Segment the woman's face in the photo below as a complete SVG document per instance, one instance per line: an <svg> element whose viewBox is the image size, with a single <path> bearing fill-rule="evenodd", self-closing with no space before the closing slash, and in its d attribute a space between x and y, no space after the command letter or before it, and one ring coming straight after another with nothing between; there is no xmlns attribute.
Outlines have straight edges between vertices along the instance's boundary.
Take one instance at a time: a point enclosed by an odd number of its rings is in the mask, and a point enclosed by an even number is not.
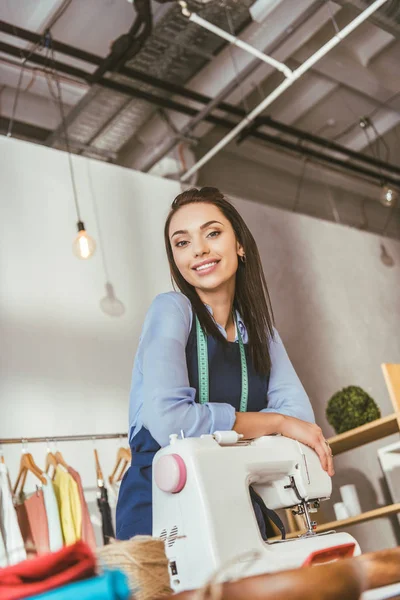
<svg viewBox="0 0 400 600"><path fill-rule="evenodd" d="M231 284L235 282L235 277L238 266L238 255L244 255L243 249L236 239L233 229L229 221L215 205L207 203L193 203L180 208L171 219L169 230L169 237L176 266L186 281L198 290L211 291L216 290L228 282Z"/></svg>

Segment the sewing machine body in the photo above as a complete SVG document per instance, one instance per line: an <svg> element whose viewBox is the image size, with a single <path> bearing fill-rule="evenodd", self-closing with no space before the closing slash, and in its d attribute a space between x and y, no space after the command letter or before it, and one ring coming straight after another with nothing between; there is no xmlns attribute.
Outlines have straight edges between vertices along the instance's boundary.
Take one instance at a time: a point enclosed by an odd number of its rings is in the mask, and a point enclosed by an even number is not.
<svg viewBox="0 0 400 600"><path fill-rule="evenodd" d="M267 507L273 509L300 506L308 508L312 501L329 499L332 487L331 479L322 468L315 452L293 440L279 436L265 436L252 441L221 445L210 435L199 438L180 439L171 435L171 444L158 452L153 461L153 536L164 538L170 567L171 585L176 592L201 587L220 568L239 556L243 557L242 562L223 572L222 579L241 575L245 576L300 567L311 554L319 550L351 543L355 544L355 554L361 554L357 542L347 533L331 533L320 535L311 532L305 537L269 543L262 539L248 490L250 484L263 499ZM230 435L234 432L222 432Z"/></svg>

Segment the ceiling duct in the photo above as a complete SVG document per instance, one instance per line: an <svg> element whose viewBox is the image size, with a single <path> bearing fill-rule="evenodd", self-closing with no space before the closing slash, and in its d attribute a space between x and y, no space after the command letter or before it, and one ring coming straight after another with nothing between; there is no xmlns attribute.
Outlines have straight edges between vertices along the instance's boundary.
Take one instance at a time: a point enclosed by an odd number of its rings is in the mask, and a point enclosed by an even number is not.
<svg viewBox="0 0 400 600"><path fill-rule="evenodd" d="M374 15L370 17L370 21L400 39L400 4L399 0L390 0L378 9ZM373 0L336 0L334 1L342 6L349 4L355 6L358 10L363 11L373 3Z"/></svg>
<svg viewBox="0 0 400 600"><path fill-rule="evenodd" d="M388 2L378 9L376 14L390 20L395 22L398 25L400 25L400 2L397 0L389 0ZM373 3L373 0L361 0L361 4L367 7Z"/></svg>
<svg viewBox="0 0 400 600"><path fill-rule="evenodd" d="M183 17L179 6L175 4L165 11L167 5L163 6L162 14L156 11L154 15L153 32L137 55L125 65L168 82L183 85L205 66L225 44L221 39L209 32L203 30ZM119 151L122 147L150 117L157 109L145 100L131 98L127 95L94 85L67 117L68 130L71 141L92 146L97 149ZM229 12L235 31L239 31L250 22L248 7L252 4L252 0L216 0L205 5L201 2L190 2L191 8L197 11L205 18L222 27L227 27L227 11ZM48 143L54 147L63 148L61 127L49 137ZM106 76L111 80L128 86L132 84L131 79L119 73L110 73ZM135 87L146 92L152 91L152 87L144 83L135 83ZM170 97L169 92L161 92L160 96Z"/></svg>

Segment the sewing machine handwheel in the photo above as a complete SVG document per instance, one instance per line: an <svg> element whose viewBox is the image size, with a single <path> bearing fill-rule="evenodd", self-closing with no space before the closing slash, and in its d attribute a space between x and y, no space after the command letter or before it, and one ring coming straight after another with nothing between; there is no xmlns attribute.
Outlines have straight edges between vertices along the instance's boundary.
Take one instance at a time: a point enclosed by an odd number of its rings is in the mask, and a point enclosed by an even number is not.
<svg viewBox="0 0 400 600"><path fill-rule="evenodd" d="M177 454L171 454L160 457L154 466L154 478L157 485L162 491L170 493L178 493L185 487L187 475L186 466L181 456Z"/></svg>

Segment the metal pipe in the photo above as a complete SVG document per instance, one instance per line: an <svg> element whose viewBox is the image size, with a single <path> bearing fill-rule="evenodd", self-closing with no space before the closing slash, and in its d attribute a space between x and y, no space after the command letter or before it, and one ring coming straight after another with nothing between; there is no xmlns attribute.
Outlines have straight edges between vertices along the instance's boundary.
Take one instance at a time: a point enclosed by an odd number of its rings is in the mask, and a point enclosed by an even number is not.
<svg viewBox="0 0 400 600"><path fill-rule="evenodd" d="M133 80L142 82L157 88L206 105L211 99L207 96L174 83L165 81L130 67L123 66L119 69L118 74L126 76ZM54 51L93 65L100 65L103 59L96 55L53 39L53 45ZM40 42L42 36L38 34L0 20L0 31L12 36L34 43ZM228 104L222 104L218 107L222 110L229 111L235 110L235 114L242 116L242 110Z"/></svg>
<svg viewBox="0 0 400 600"><path fill-rule="evenodd" d="M0 444L3 445L10 444L33 443L45 443L51 441L61 442L78 441L104 440L107 439L116 439L124 437L127 437L127 433L117 433L115 434L96 434L88 435L90 434L80 435L73 435L55 436L53 435L45 437L36 437L28 438L24 437L18 438L6 438L0 439Z"/></svg>
<svg viewBox="0 0 400 600"><path fill-rule="evenodd" d="M130 68L124 67L119 71L125 75L156 87L179 95L206 105L200 112L195 109L176 102L168 104L167 99L149 95L139 95L134 91L141 92L132 87L115 82L117 88L109 78L101 82L102 87L108 87L127 94L133 97L140 97L160 106L194 117L192 121L184 127L185 135L202 120L207 120L213 124L225 127L234 127L233 123L221 119L218 123L213 117L207 118L211 109L216 108L243 119L247 115L242 108L221 101L236 88L238 82L234 81L227 86L213 99L205 95L175 84L168 83ZM329 140L306 132L277 121L269 117L257 117L261 125L265 125L275 130L329 149L340 153L353 159L368 163L378 168L388 168L388 164L373 157L356 152ZM77 58L91 64L100 64L102 58L60 42L53 40L53 46L55 50L69 56ZM40 35L2 21L0 21L0 31L31 42L37 43L41 39ZM87 82L90 73L73 68L61 62L56 62L56 68L62 72L68 74ZM24 51L14 46L0 42L0 50L10 55L20 58ZM174 147L169 139L156 155L159 160ZM46 67L46 61L43 56L35 54L29 59L35 63ZM245 79L259 65L255 60L243 73ZM149 170L157 161L154 157L143 167L144 172ZM400 168L394 165L390 165L390 169L395 173L400 173ZM70 112L67 118L75 116L76 112L74 107ZM83 99L91 99L90 90ZM180 141L181 135L178 140L174 140L175 145ZM55 141L52 132L51 141Z"/></svg>
<svg viewBox="0 0 400 600"><path fill-rule="evenodd" d="M334 158L283 140L277 137L255 131L250 131L249 136L263 141L318 158L324 161L329 162L346 170L356 171L361 174L379 181L383 178L382 168L386 171L384 175L385 181L394 185L399 185L399 180L387 174L391 173L396 176L400 170L394 165L387 164L362 154L351 151L344 147L337 145L328 149L342 153L362 163L370 163L378 168L379 172L369 171L364 168L353 165L346 161ZM161 98L126 85L120 84L108 79L101 80L101 85L133 97L142 98L154 104L194 117L198 115L199 111L189 106L165 98ZM66 64L56 61L55 68L60 71L85 80L88 73ZM230 129L234 128L234 123L228 119L207 114L203 119L215 125ZM16 56L23 55L24 51L0 41L0 50ZM287 126L263 117L261 123L283 131L289 133ZM32 54L29 60L38 64L45 65L46 58L40 55ZM299 131L299 138L312 135ZM79 143L72 138L71 145L78 147ZM317 144L317 140L314 135L312 142ZM292 127L294 136L298 131ZM86 96L92 94L91 89ZM323 139L325 147L327 142Z"/></svg>
<svg viewBox="0 0 400 600"><path fill-rule="evenodd" d="M291 77L286 79L221 140L180 178L184 182L189 179L205 164L231 141L257 117L261 113L280 96L317 62L338 44L363 22L389 0L376 0L371 5L340 31L336 34L325 44L299 67L292 73Z"/></svg>
<svg viewBox="0 0 400 600"><path fill-rule="evenodd" d="M395 186L400 186L400 178L396 177L392 177L381 171L374 172L362 166L351 163L322 153L307 147L298 145L279 137L270 135L260 132L251 132L252 137L298 154L300 153L304 156L308 157L317 161L326 163L345 170L353 172L364 177L376 180L377 185L382 186L382 179Z"/></svg>
<svg viewBox="0 0 400 600"><path fill-rule="evenodd" d="M286 77L290 78L292 75L292 70L283 63L269 56L231 34L216 26L201 17L195 13L189 13L189 21L191 21L209 31L228 41L232 44L251 54L260 60L268 64L283 73ZM188 16L188 14L182 11L185 16Z"/></svg>
<svg viewBox="0 0 400 600"><path fill-rule="evenodd" d="M358 153L339 145L278 122L266 117L260 117L260 125L265 125L282 132L291 134L301 139L307 139L316 145L320 144L332 151L339 152L359 162L371 164L379 169L378 173L352 165L343 160L336 159L289 143L284 145L289 149L289 144L295 151L314 156L326 162L330 162L347 170L357 171L378 181L382 180L382 169L394 175L400 174L400 169L394 165L387 164L364 154ZM100 82L103 87L109 88L133 97L139 97L156 105L194 117L199 116L199 111L191 107L166 98L162 98L106 78ZM56 61L54 67L60 71L81 79L85 81L90 74L85 71L64 63ZM226 128L231 129L236 125L228 119L207 114L207 106L202 111L202 119L213 124ZM259 132L251 131L250 136L267 142L274 145L283 146L281 139ZM24 56L25 51L0 41L0 50L14 56ZM30 62L46 66L46 59L43 55L32 54L29 59ZM384 173L385 181L399 186L399 180ZM71 145L78 146L79 142L71 140ZM91 96L91 89L86 96ZM235 111L240 109L232 107Z"/></svg>

